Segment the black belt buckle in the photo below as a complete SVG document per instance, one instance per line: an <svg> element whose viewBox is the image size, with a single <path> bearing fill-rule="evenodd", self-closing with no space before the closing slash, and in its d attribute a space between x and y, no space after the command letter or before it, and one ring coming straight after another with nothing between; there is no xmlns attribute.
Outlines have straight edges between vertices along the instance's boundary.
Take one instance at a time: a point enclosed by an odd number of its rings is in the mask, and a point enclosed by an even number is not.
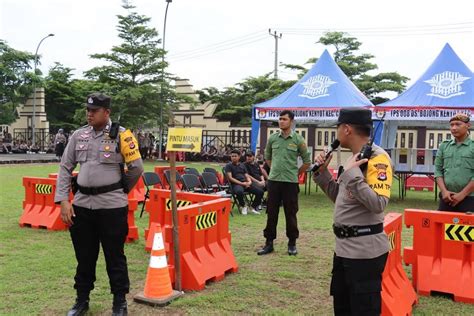
<svg viewBox="0 0 474 316"><path fill-rule="evenodd" d="M351 231L351 227L343 225L341 226L337 226L333 224L333 229L335 236L342 239L350 237Z"/></svg>
<svg viewBox="0 0 474 316"><path fill-rule="evenodd" d="M356 237L376 234L382 232L383 230L383 223L378 224L365 226L348 226L344 225L340 226L337 226L333 224L333 229L334 233L337 237L342 239L352 237Z"/></svg>

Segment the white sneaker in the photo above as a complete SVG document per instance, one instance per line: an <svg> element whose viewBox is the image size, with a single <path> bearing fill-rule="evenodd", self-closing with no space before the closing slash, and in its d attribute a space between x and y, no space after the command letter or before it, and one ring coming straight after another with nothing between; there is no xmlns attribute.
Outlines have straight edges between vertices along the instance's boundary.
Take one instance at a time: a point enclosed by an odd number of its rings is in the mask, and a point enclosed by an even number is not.
<svg viewBox="0 0 474 316"><path fill-rule="evenodd" d="M241 213L243 214L241 215L247 215L248 211L248 207L246 206L245 205L242 209Z"/></svg>
<svg viewBox="0 0 474 316"><path fill-rule="evenodd" d="M261 213L253 208L254 207L250 207L250 212L253 214L260 215Z"/></svg>

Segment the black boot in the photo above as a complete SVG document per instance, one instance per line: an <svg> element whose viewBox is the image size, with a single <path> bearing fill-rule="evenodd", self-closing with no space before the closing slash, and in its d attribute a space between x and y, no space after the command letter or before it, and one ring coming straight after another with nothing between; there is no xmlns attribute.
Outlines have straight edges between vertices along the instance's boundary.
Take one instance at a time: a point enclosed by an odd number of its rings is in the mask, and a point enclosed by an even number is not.
<svg viewBox="0 0 474 316"><path fill-rule="evenodd" d="M89 299L85 300L77 298L75 303L72 308L68 311L67 316L79 316L83 315L88 311L89 307Z"/></svg>
<svg viewBox="0 0 474 316"><path fill-rule="evenodd" d="M274 250L273 245L273 241L267 241L264 247L257 252L258 255L265 255L273 252Z"/></svg>
<svg viewBox="0 0 474 316"><path fill-rule="evenodd" d="M288 244L288 255L293 256L291 255L296 256L298 252L296 246L296 242L291 240L290 240Z"/></svg>
<svg viewBox="0 0 474 316"><path fill-rule="evenodd" d="M128 315L127 304L126 297L125 299L125 294L115 294L114 296L112 312L112 316L124 316Z"/></svg>

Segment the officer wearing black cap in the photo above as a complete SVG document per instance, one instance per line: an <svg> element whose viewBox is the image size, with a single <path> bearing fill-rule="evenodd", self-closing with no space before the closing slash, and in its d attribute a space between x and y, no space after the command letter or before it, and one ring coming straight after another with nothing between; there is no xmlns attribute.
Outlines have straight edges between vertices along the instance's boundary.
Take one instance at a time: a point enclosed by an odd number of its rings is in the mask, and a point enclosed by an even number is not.
<svg viewBox="0 0 474 316"><path fill-rule="evenodd" d="M359 108L341 110L337 124L337 134L341 146L350 150L353 154L346 162L342 173L335 182L327 169L331 156L327 160L325 152L315 158L315 162L321 166L314 175L314 180L331 200L335 202L333 231L336 237L336 245L334 254L331 287L330 292L334 300L334 315L379 315L381 311L381 289L382 275L385 265L389 249L388 239L383 230L384 211L389 201L392 181L392 164L389 156L382 148L369 143L372 123L370 110ZM362 151L364 156L369 158L359 158Z"/></svg>
<svg viewBox="0 0 474 316"><path fill-rule="evenodd" d="M124 244L128 231L127 215L128 211L128 198L127 193L136 183L143 172L143 164L138 149L138 145L132 133L110 120L111 107L110 109L111 98L101 93L93 93L87 97L86 102L88 124L77 130L72 136L66 148L61 160L55 197L55 202L61 204L61 218L68 225L77 260L77 265L74 287L77 293L76 302L67 315L82 315L89 309L89 293L94 287L96 262L98 257L100 244L102 245L113 298L113 315L127 315L127 304L125 296L129 291L129 282ZM72 173L77 164L81 164L77 180L73 178ZM75 194L72 206L69 200L69 193L72 188ZM124 164L127 164L127 173L124 172Z"/></svg>

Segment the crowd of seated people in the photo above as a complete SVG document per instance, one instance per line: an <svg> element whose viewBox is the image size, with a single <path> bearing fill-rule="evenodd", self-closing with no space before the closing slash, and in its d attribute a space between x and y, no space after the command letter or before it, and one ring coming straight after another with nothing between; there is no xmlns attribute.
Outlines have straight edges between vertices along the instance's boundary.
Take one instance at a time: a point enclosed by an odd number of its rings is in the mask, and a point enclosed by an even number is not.
<svg viewBox="0 0 474 316"><path fill-rule="evenodd" d="M20 141L18 143L17 141L13 141L12 143L5 143L2 139L0 142L0 153L24 154L29 153L36 152L34 153L39 152L39 148L37 145L32 147L31 142Z"/></svg>
<svg viewBox="0 0 474 316"><path fill-rule="evenodd" d="M236 149L230 144L228 144L222 147L216 146L212 144L210 145L203 145L201 152L190 152L186 153L186 161L196 161L211 162L226 163L230 162L231 152ZM237 150L240 152L241 162L245 162L245 156L248 149L242 146Z"/></svg>

